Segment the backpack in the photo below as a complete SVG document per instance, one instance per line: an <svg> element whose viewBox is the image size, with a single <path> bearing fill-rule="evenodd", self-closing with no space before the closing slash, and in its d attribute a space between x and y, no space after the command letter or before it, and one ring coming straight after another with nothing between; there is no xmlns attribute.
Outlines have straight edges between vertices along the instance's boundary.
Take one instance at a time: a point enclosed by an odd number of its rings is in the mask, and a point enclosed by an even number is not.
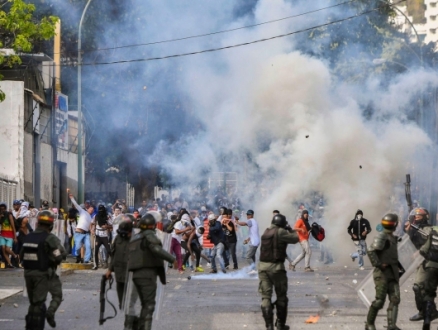
<svg viewBox="0 0 438 330"><path fill-rule="evenodd" d="M316 240L320 242L324 240L325 236L325 232L324 228L315 222L313 222L311 226L311 233L312 235Z"/></svg>
<svg viewBox="0 0 438 330"><path fill-rule="evenodd" d="M175 224L179 221L181 220L174 220L176 221L171 221L167 227L166 232L170 234L173 232Z"/></svg>

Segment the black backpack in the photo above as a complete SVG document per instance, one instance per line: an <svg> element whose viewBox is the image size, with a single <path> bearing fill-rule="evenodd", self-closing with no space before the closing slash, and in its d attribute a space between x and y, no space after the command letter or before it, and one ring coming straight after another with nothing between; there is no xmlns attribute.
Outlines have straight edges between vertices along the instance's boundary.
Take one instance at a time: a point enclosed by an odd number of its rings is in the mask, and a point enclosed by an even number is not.
<svg viewBox="0 0 438 330"><path fill-rule="evenodd" d="M179 221L181 220L176 219L178 220L171 221L167 227L167 229L165 231L170 234L171 233L173 232L175 224Z"/></svg>

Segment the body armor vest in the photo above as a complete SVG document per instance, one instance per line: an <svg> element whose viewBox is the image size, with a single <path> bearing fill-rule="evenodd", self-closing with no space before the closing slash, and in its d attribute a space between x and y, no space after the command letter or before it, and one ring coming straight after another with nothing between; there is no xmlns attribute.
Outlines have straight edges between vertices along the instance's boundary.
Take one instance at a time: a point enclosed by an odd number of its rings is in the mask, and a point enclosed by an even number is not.
<svg viewBox="0 0 438 330"><path fill-rule="evenodd" d="M275 263L279 262L284 263L286 258L286 254L287 244L280 244L278 241L278 232L279 228L277 227L272 228L267 228L261 238L261 244L260 261L265 262Z"/></svg>
<svg viewBox="0 0 438 330"><path fill-rule="evenodd" d="M398 256L397 243L397 239L395 236L386 234L387 238L385 243L385 247L381 250L376 251L376 253L381 263L384 264L391 265L398 264Z"/></svg>
<svg viewBox="0 0 438 330"><path fill-rule="evenodd" d="M128 263L128 251L129 239L123 238L118 235L116 238L114 243L116 247L115 252L113 256L114 260L114 270L117 282L125 282L126 272L127 267Z"/></svg>
<svg viewBox="0 0 438 330"><path fill-rule="evenodd" d="M47 271L49 268L49 257L45 250L45 247L44 247L46 239L50 233L44 232L32 232L27 235L24 240L23 247L24 251L23 258L23 267L27 270L34 270Z"/></svg>
<svg viewBox="0 0 438 330"><path fill-rule="evenodd" d="M128 269L130 271L146 268L154 268L163 267L164 264L162 259L154 255L149 248L149 243L144 230L138 234L135 235L129 244L128 248L129 254ZM162 243L159 243L160 248ZM142 245L145 247L142 250ZM145 242L142 244L144 240Z"/></svg>
<svg viewBox="0 0 438 330"><path fill-rule="evenodd" d="M422 254L427 261L438 262L438 227L434 226L435 227L429 227L425 229L429 232L430 238L430 246L427 252Z"/></svg>

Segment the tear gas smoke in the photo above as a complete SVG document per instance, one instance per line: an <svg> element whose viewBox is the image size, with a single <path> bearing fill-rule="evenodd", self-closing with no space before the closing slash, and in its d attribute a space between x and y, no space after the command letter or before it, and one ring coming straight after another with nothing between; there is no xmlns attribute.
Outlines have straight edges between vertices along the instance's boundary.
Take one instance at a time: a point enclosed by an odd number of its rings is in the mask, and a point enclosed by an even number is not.
<svg viewBox="0 0 438 330"><path fill-rule="evenodd" d="M220 171L238 172L239 188L238 194L256 213L255 217L262 223L261 230L270 223L272 209L279 209L293 223L294 203L301 202L315 192L324 196L327 240L338 243L348 241L345 231L357 208L364 210L365 215L375 226L385 211L394 207L393 201L400 198L404 174L428 160L425 155L432 143L426 134L414 123L408 119L414 104L425 88L438 86L437 74L419 70L412 70L384 84L374 74L361 87L341 81L330 70L328 61L300 53L294 44L298 39L284 38L251 46L146 65L145 75L159 75L161 70L178 68L175 87L164 86L158 79L156 84L147 84L147 95L159 95L164 98L170 93L168 88L174 88L201 127L170 143L164 137L143 160L153 166L158 165L171 175L173 183L186 188L206 179L211 172ZM198 34L201 26L206 31L214 31L291 15L324 6L324 1L295 6L289 1L275 0L245 1L237 10L233 1L192 3L174 7L160 2L152 2L148 8L147 17L131 22L144 37L154 35L156 40L176 37L169 31L177 31L182 35ZM149 56L176 53L258 39L297 29L333 15L341 15L342 9L338 8L328 13L321 12L317 15L222 35L159 46L143 52ZM118 112L111 119L119 124L126 121L126 112ZM116 33L111 28L103 37L108 44ZM114 54L111 59L126 58L127 51ZM137 139L135 145L140 149L148 143ZM143 91L144 81L133 82ZM364 117L364 108L371 108L372 112ZM181 126L171 126L172 131L180 132ZM134 70L140 68L137 63L127 67ZM120 73L128 68L119 67Z"/></svg>

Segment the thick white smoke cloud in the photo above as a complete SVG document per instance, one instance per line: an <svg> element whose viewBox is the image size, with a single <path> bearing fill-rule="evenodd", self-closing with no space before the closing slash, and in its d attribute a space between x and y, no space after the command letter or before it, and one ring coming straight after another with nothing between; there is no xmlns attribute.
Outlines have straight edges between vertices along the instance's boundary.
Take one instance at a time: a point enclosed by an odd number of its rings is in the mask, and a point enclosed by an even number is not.
<svg viewBox="0 0 438 330"><path fill-rule="evenodd" d="M267 225L273 209L279 209L290 218L295 214L291 203L301 201L310 192L321 192L326 200L326 217L329 221L327 233L330 240L344 235L349 222L358 208L363 209L366 217L375 224L391 206L391 196L397 195L403 187L402 181L415 157L422 153L431 143L425 133L415 125L407 123L405 113L422 86L438 84L438 76L424 72L410 72L398 78L387 88L382 88L375 77L365 86L353 87L336 80L324 61L306 56L292 50L290 40L286 39L184 60L184 73L186 92L190 95L197 117L205 126L205 130L194 137L183 138L178 145L178 156L164 152L162 148L149 160L158 161L173 174L174 179L196 180L205 166L218 171L217 156L227 155L226 163L240 175L241 194L255 195L254 207L258 219ZM254 21L259 22L273 16L283 16L292 10L288 2L278 1L260 1L254 13ZM371 118L365 119L360 104L373 104L374 112ZM284 27L265 27L262 34L266 36L266 28L272 34L286 32ZM260 37L258 30L244 32L248 39ZM234 36L224 36L222 44L232 43ZM252 162L244 163L242 155L250 155ZM258 182L245 181L245 177L258 178Z"/></svg>

